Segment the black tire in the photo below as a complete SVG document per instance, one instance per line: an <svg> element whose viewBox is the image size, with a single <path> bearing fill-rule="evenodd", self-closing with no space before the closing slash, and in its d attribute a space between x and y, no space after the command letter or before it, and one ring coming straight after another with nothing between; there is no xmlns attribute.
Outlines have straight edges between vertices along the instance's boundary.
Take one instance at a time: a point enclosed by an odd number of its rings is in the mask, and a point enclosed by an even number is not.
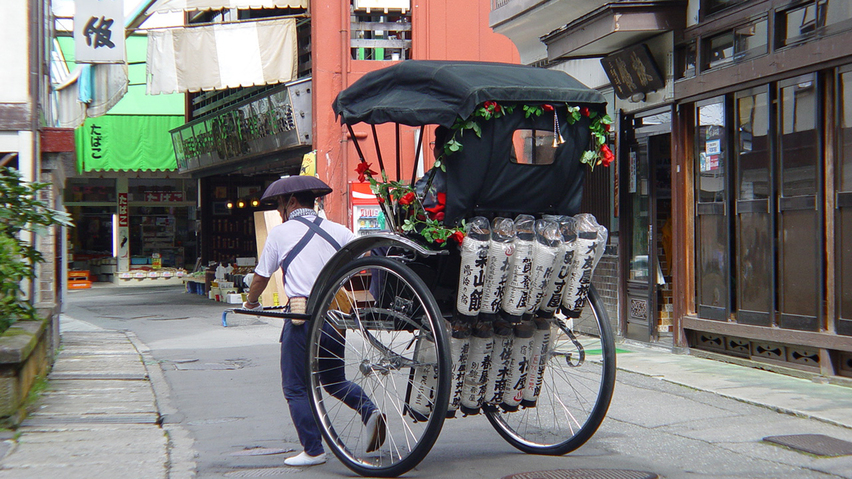
<svg viewBox="0 0 852 479"><path fill-rule="evenodd" d="M422 461L436 441L444 422L450 393L451 358L449 352L447 327L433 296L420 278L404 264L389 258L372 256L353 261L332 275L312 315L308 351L308 378L312 409L327 444L339 460L356 473L373 477L395 477L407 472ZM361 414L337 397L351 398L359 392L349 385L335 392L331 389L343 379L329 377L340 371L341 359L346 380L360 387L384 416L386 435L380 447L372 452L366 452L369 433L362 417L370 415L364 407ZM430 401L420 401L420 408L410 406L419 389L415 371L428 374L435 381L420 389ZM359 290L369 284L375 295L373 300L365 299L365 293L345 294L341 290ZM365 403L355 400L355 406ZM343 351L332 351L332 347Z"/></svg>
<svg viewBox="0 0 852 479"><path fill-rule="evenodd" d="M573 320L573 324L561 325L555 319L551 327L551 349L543 376L541 392L534 407L522 407L512 413L498 408L485 411L490 423L504 439L518 449L528 454L562 455L577 449L593 436L602 422L609 407L615 386L616 364L615 344L608 316L593 286L588 296L591 307L585 308L581 317Z"/></svg>

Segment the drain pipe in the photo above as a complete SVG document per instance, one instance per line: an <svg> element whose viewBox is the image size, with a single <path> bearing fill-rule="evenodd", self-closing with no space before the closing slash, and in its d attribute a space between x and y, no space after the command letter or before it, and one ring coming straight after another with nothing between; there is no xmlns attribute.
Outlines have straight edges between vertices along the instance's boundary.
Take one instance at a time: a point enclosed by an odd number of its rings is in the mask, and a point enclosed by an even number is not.
<svg viewBox="0 0 852 479"><path fill-rule="evenodd" d="M29 146L30 150L28 155L18 155L19 161L19 169L25 181L34 182L39 180L40 160L39 116L40 106L39 102L41 86L40 78L41 66L41 54L44 48L43 29L41 20L44 14L42 0L29 0L29 43L30 47L29 56L29 68L30 116L29 133L30 137ZM35 286L38 282L38 275L34 278L29 280L25 279L26 283L21 286L31 305L38 301ZM34 247L37 243L36 234L31 232L21 232L22 237Z"/></svg>

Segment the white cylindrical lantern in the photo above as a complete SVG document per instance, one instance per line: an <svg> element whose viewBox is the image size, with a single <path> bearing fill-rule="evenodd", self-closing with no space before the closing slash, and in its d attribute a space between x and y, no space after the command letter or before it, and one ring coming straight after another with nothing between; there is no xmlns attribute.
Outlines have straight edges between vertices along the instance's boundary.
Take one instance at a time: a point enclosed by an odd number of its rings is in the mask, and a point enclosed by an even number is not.
<svg viewBox="0 0 852 479"><path fill-rule="evenodd" d="M534 218L529 215L518 215L515 220L516 239L514 243L515 249L512 258L501 304L501 315L508 321L512 323L519 322L526 311L531 301L530 294L531 290L534 234Z"/></svg>
<svg viewBox="0 0 852 479"><path fill-rule="evenodd" d="M510 374L503 395L501 406L506 411L516 411L523 398L526 387L530 364L531 351L533 344L535 330L535 326L532 321L524 321L515 325Z"/></svg>
<svg viewBox="0 0 852 479"><path fill-rule="evenodd" d="M433 410L438 377L437 362L437 352L434 342L428 338L420 337L415 344L414 358L415 364L412 380L412 389L410 393L409 407L412 418L416 421L426 421Z"/></svg>
<svg viewBox="0 0 852 479"><path fill-rule="evenodd" d="M454 417L459 407L464 384L470 346L470 327L462 321L458 321L452 325L452 332L450 342L450 352L452 360L452 392L450 401L448 405L447 417Z"/></svg>
<svg viewBox="0 0 852 479"><path fill-rule="evenodd" d="M459 409L466 415L478 414L482 403L493 351L494 341L491 324L487 322L480 322L475 326L470 339L470 346L464 383Z"/></svg>
<svg viewBox="0 0 852 479"><path fill-rule="evenodd" d="M498 217L492 222L491 237L487 254L487 263L483 293L482 306L480 310L481 318L485 320L495 320L500 307L509 270L510 263L514 250L515 228L512 219Z"/></svg>
<svg viewBox="0 0 852 479"><path fill-rule="evenodd" d="M562 304L565 315L570 318L577 318L581 313L587 297L595 267L602 256L607 237L606 229L597 223L593 215L587 214L580 214L575 216L577 224L577 239L575 243L575 264L564 294Z"/></svg>
<svg viewBox="0 0 852 479"><path fill-rule="evenodd" d="M574 266L575 255L576 221L571 217L566 216L559 219L559 227L561 235L561 241L557 255L558 267L551 276L544 291L538 306L537 317L550 318L561 305L566 286Z"/></svg>
<svg viewBox="0 0 852 479"><path fill-rule="evenodd" d="M527 385L523 394L521 405L525 407L534 407L541 390L544 372L549 358L551 333L551 324L550 320L543 318L536 318L534 321L536 327L532 344L532 354L527 381Z"/></svg>
<svg viewBox="0 0 852 479"><path fill-rule="evenodd" d="M466 235L461 245L461 261L460 265L456 306L458 313L463 316L471 318L477 316L482 305L483 291L485 280L487 257L491 234L489 221L482 216L471 219L466 225Z"/></svg>
<svg viewBox="0 0 852 479"><path fill-rule="evenodd" d="M535 221L535 238L533 250L533 260L531 278L530 302L526 311L526 319L531 319L543 297L554 271L559 265L558 255L561 241L559 226L556 222L545 219Z"/></svg>
<svg viewBox="0 0 852 479"><path fill-rule="evenodd" d="M494 409L501 404L504 390L508 381L509 375L511 368L512 350L514 338L513 328L511 324L499 318L493 325L494 333L494 345L491 364L488 374L488 378L483 401L482 407Z"/></svg>

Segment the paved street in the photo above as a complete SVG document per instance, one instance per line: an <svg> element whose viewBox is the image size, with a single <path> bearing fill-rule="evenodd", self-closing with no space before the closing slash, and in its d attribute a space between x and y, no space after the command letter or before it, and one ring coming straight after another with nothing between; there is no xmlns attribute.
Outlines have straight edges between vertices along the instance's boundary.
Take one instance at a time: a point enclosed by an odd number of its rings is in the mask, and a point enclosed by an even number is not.
<svg viewBox="0 0 852 479"><path fill-rule="evenodd" d="M139 464L137 468L109 470L109 462L91 460L89 474L72 477L120 477L174 477L220 478L225 477L352 477L352 473L331 455L328 464L303 470L284 467L285 452L299 448L280 388L278 350L279 320L241 317L237 326L222 328L221 311L227 306L173 287L118 287L97 285L90 290L72 291L66 305L63 326L64 348L35 414L28 419L0 464L0 478L71 477L55 474L48 461L32 462L38 451L67 454L52 462L72 465L73 460L84 460L72 451L82 443L90 450L108 454L99 444L114 444L116 464ZM610 470L633 471L666 478L852 478L852 455L817 456L763 442L766 435L819 434L852 443L852 388L814 382L633 344L620 344L618 383L610 412L597 434L584 447L564 457L525 456L503 441L482 416L448 420L439 439L427 458L405 477L499 478L528 471L564 470L562 477L628 477L600 475ZM70 382L84 380L84 371L97 372L107 392ZM70 422L68 416L108 415L112 420ZM39 445L55 440L59 432L65 433L53 450ZM157 413L162 416L162 428L148 419ZM99 342L113 349L90 351ZM122 439L96 428L111 428ZM134 367L132 355L142 358Z"/></svg>

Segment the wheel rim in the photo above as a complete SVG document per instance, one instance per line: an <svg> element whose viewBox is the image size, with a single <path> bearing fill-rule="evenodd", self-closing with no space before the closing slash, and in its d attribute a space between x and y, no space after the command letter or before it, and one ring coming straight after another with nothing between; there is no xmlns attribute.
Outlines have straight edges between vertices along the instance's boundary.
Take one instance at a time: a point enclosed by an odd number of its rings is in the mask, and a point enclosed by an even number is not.
<svg viewBox="0 0 852 479"><path fill-rule="evenodd" d="M309 352L309 370L312 405L324 436L334 453L350 468L361 474L395 476L405 472L419 463L432 446L443 423L449 391L449 364L443 323L433 299L419 279L403 265L384 258L355 262L330 287L315 313ZM339 362L331 363L324 359L332 356L321 345L323 341L343 348L343 363L346 379L360 386L384 416L386 424L385 442L375 451L367 453L368 434L361 414L330 393L326 388L335 386L334 382L323 384L323 376L340 367ZM417 393L412 371L430 368L440 379L434 383L432 409L415 422L408 402ZM372 304L359 301L352 295L334 294L342 288L358 288L365 275L385 285ZM344 342L328 327L346 331ZM424 359L425 345L433 347L431 358Z"/></svg>
<svg viewBox="0 0 852 479"><path fill-rule="evenodd" d="M615 378L615 363L614 346L607 318L598 305L595 293L592 307L586 307L581 317L560 326L555 321L551 327L551 343L548 362L544 372L541 391L534 407L523 407L510 413L500 409L486 411L489 420L501 435L517 448L530 453L562 455L578 448L592 436L602 421L610 404Z"/></svg>

